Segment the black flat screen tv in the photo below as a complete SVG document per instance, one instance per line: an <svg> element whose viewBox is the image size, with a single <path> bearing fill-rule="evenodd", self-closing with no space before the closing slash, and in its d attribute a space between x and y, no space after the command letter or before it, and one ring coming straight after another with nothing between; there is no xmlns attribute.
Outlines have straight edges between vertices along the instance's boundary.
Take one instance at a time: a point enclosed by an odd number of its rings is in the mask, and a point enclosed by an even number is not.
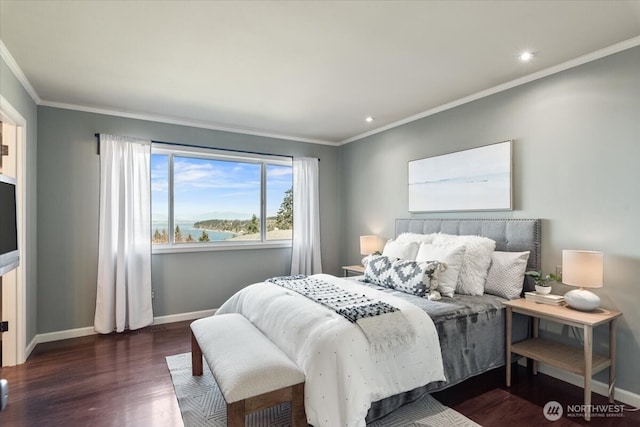
<svg viewBox="0 0 640 427"><path fill-rule="evenodd" d="M19 264L19 254L17 224L16 182L13 178L0 174L0 276L1 276L16 268Z"/></svg>

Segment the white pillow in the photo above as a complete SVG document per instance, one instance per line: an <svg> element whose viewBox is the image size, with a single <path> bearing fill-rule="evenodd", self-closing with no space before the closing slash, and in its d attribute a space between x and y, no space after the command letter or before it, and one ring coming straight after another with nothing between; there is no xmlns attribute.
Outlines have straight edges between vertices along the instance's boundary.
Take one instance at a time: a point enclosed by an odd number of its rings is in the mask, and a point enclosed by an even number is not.
<svg viewBox="0 0 640 427"><path fill-rule="evenodd" d="M446 269L439 272L438 277L438 289L442 295L452 297L455 291L466 248L462 245L446 245L440 246L432 244L422 243L419 248L416 258L417 262L432 261L438 261L446 265Z"/></svg>
<svg viewBox="0 0 640 427"><path fill-rule="evenodd" d="M434 239L433 244L440 246L464 245L466 248L456 287L456 293L471 295L482 295L484 292L484 286L495 246L495 241L486 237L465 235L459 236L444 234L437 234Z"/></svg>
<svg viewBox="0 0 640 427"><path fill-rule="evenodd" d="M414 242L398 242L391 239L386 244L383 250L382 255L386 256L392 259L415 260L419 247L418 243Z"/></svg>
<svg viewBox="0 0 640 427"><path fill-rule="evenodd" d="M530 252L506 252L494 251L492 258L492 262L490 267L485 285L485 293L494 295L509 299L514 299L519 298L523 288L525 273Z"/></svg>
<svg viewBox="0 0 640 427"><path fill-rule="evenodd" d="M422 234L406 232L397 236L395 240L397 242L401 242L405 243L410 242L415 242L419 244L424 243L432 243L434 238L438 234L436 233L426 234Z"/></svg>

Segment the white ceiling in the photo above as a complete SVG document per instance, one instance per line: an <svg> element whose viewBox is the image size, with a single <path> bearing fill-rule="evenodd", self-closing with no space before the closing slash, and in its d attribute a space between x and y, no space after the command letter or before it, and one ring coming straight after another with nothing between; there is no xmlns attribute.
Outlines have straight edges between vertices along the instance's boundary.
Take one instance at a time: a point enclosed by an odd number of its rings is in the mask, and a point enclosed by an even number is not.
<svg viewBox="0 0 640 427"><path fill-rule="evenodd" d="M0 39L32 87L35 100L40 104L123 115L316 142L341 143L497 90L576 64L575 59L622 42L614 50L640 44L640 1L243 1L0 1ZM531 64L520 63L516 56L526 48L537 53ZM370 125L363 120L370 115L376 118Z"/></svg>

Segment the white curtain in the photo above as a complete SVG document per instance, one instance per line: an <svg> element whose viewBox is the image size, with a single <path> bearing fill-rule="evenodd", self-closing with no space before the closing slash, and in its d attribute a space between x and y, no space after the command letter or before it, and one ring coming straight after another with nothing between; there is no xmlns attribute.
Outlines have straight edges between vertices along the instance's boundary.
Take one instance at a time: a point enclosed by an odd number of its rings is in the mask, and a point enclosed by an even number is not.
<svg viewBox="0 0 640 427"><path fill-rule="evenodd" d="M318 158L293 158L293 230L291 274L315 274L322 273L321 260L319 209Z"/></svg>
<svg viewBox="0 0 640 427"><path fill-rule="evenodd" d="M100 134L100 195L98 267L96 309L94 323L96 332L101 333L122 332L127 326L131 329L138 329L153 323L151 276L150 172L151 141Z"/></svg>

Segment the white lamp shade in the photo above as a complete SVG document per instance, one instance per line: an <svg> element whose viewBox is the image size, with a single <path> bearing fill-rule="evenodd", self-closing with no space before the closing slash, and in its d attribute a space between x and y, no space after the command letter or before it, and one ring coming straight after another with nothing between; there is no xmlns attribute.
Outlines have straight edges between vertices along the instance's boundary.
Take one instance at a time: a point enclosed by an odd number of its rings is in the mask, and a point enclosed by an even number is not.
<svg viewBox="0 0 640 427"><path fill-rule="evenodd" d="M563 250L562 257L562 283L569 285L584 288L597 288L603 286L603 253L596 251L570 250Z"/></svg>
<svg viewBox="0 0 640 427"><path fill-rule="evenodd" d="M377 236L373 235L367 235L363 236L360 236L360 253L363 255L369 255L377 251L378 251L378 240Z"/></svg>

